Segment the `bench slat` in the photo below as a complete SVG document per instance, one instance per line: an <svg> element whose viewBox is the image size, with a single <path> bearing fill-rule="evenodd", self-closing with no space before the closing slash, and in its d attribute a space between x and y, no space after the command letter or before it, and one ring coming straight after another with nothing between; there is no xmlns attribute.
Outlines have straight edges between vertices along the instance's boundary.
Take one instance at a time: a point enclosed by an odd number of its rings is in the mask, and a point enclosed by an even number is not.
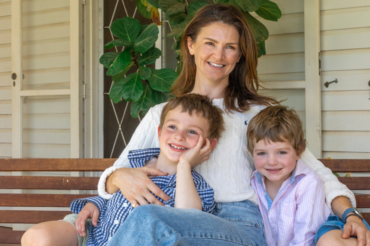
<svg viewBox="0 0 370 246"><path fill-rule="evenodd" d="M355 195L356 200L357 204L357 208L370 208L370 195Z"/></svg>
<svg viewBox="0 0 370 246"><path fill-rule="evenodd" d="M69 207L71 201L75 199L82 198L90 197L93 195L82 195L78 194L74 195L66 194L0 194L0 206L11 207Z"/></svg>
<svg viewBox="0 0 370 246"><path fill-rule="evenodd" d="M320 160L325 166L329 168L334 172L370 172L370 159L320 159Z"/></svg>
<svg viewBox="0 0 370 246"><path fill-rule="evenodd" d="M7 230L5 231L0 231L0 243L3 244L20 244L22 235L26 232L24 231L15 231Z"/></svg>
<svg viewBox="0 0 370 246"><path fill-rule="evenodd" d="M0 181L0 189L45 189L54 190L52 189L61 190L97 190L97 186L99 178L97 177L47 177L25 176L1 176Z"/></svg>
<svg viewBox="0 0 370 246"><path fill-rule="evenodd" d="M1 210L0 213L0 223L19 223L34 224L43 222L48 221L60 220L64 218L66 215L71 214L71 211L27 211L21 210L23 211L11 210Z"/></svg>
<svg viewBox="0 0 370 246"><path fill-rule="evenodd" d="M370 177L338 177L339 181L347 186L349 189L354 190L369 190L370 188Z"/></svg>
<svg viewBox="0 0 370 246"><path fill-rule="evenodd" d="M95 158L87 159L33 159L0 159L0 171L103 171L107 168L113 165L116 159L93 159Z"/></svg>

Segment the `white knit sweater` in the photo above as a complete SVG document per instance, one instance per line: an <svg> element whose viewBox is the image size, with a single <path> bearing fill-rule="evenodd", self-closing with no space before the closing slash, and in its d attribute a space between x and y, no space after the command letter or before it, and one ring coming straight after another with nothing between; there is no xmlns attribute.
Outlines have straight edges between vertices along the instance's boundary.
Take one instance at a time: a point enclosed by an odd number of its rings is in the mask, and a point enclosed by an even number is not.
<svg viewBox="0 0 370 246"><path fill-rule="evenodd" d="M225 129L216 147L211 154L209 159L194 169L201 174L215 191L215 200L218 202L235 202L245 200L249 200L257 204L256 194L250 184L251 175L254 170L253 160L247 152L247 143L246 134L248 122L264 107L260 106L252 105L249 111L243 112L224 113ZM146 148L159 147L157 132L157 128L159 124L161 112L165 102L151 108L139 125L135 131L129 143L113 166L105 170L99 180L98 189L99 195L106 199L110 199L112 195L107 193L105 187L107 177L113 172L119 168L124 167L129 168L130 166L127 157L129 150L141 149ZM324 182L327 204L331 209L331 201L338 196L345 196L349 198L354 206L356 205L353 193L344 185L340 183L330 170L314 157L310 151L306 149L301 158L306 165L315 171L315 172ZM213 99L213 104L225 111L223 99Z"/></svg>

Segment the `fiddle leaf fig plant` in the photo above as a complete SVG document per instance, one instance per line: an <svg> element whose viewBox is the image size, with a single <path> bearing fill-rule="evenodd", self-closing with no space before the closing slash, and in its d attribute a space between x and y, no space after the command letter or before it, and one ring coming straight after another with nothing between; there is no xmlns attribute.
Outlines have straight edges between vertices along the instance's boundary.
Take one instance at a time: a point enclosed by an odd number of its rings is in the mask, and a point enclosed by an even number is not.
<svg viewBox="0 0 370 246"><path fill-rule="evenodd" d="M176 79L182 68L180 45L182 35L186 26L193 18L199 9L209 4L219 3L233 5L242 11L248 24L252 31L257 44L258 52L259 57L266 54L265 41L268 39L269 33L267 29L255 16L257 15L265 20L276 21L281 17L281 12L277 4L269 0L151 0L136 0L137 8L144 18L152 19L153 23L149 25L141 25L139 21L133 18L127 17L115 20L111 26L111 32L118 38L104 45L107 50L116 47L123 47L121 52L108 52L101 56L100 63L107 69L107 75L111 76L114 83L110 91L109 95L114 103L119 103L122 99L132 102L130 111L132 116L136 118L140 113L145 114L152 106L166 101L171 96L169 91L173 83ZM153 64L162 54L161 50L153 46L158 38L159 30L157 25L161 25L158 8L162 10L166 17L172 30L167 36L175 39L172 49L176 50L178 62L176 71L169 68L157 69L153 69L146 66ZM133 68L137 69L134 73L126 74Z"/></svg>

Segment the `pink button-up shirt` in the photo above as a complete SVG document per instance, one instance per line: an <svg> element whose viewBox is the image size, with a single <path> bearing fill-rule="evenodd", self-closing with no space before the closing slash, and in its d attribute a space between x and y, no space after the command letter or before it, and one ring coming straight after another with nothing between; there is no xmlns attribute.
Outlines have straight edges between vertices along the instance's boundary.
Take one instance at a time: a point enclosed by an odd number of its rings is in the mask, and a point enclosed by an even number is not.
<svg viewBox="0 0 370 246"><path fill-rule="evenodd" d="M264 180L266 178L256 171L253 173L251 183L256 192L258 199L259 208L263 217L266 239L269 246L286 246L297 245L301 246L314 245L314 237L321 224L325 222L330 214L330 210L325 202L325 195L323 183L319 177L308 167L299 159L291 177L284 181L273 202L266 191Z"/></svg>

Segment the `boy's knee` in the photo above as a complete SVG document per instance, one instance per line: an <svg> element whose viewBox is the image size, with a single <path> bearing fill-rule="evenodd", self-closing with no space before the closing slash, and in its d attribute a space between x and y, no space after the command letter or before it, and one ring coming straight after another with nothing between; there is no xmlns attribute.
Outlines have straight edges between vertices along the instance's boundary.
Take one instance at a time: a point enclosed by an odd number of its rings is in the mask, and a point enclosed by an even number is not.
<svg viewBox="0 0 370 246"><path fill-rule="evenodd" d="M24 235L22 236L21 241L21 245L24 246L46 246L51 245L50 236L47 229L38 225L35 225L26 231Z"/></svg>

